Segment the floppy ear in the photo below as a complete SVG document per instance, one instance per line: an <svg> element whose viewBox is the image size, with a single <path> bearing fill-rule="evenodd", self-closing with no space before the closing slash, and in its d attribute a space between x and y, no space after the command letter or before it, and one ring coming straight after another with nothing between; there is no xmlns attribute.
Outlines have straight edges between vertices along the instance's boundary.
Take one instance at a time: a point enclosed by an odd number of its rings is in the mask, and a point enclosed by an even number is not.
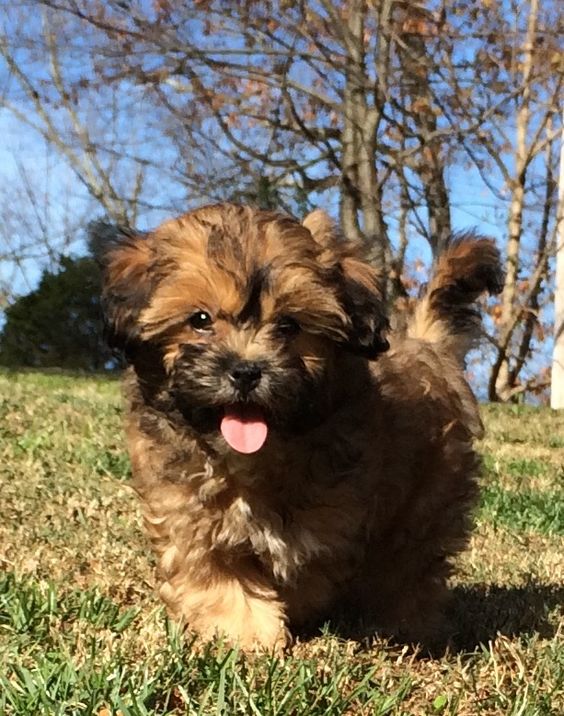
<svg viewBox="0 0 564 716"><path fill-rule="evenodd" d="M318 257L318 261L324 266L329 269L335 266L335 262L339 260L341 251L346 243L340 234L338 228L333 220L326 212L320 209L316 209L310 213L303 219L302 224L310 233L314 240L322 250Z"/></svg>
<svg viewBox="0 0 564 716"><path fill-rule="evenodd" d="M137 320L142 309L148 304L154 284L153 272L154 256L149 237L126 228L114 226L101 222L97 222L90 227L90 246L102 269L103 284L102 293L102 302L109 343L112 347L126 349L140 336Z"/></svg>
<svg viewBox="0 0 564 716"><path fill-rule="evenodd" d="M350 321L343 347L351 352L374 360L379 354L388 350L389 344L385 337L385 333L389 326L385 313L379 285L378 274L360 255L361 251L358 246L340 237L336 226L329 216L321 210L316 210L304 218L303 224L310 232L315 240L323 249L319 257L320 262L333 272L337 279L340 301Z"/></svg>
<svg viewBox="0 0 564 716"><path fill-rule="evenodd" d="M353 256L347 256L340 261L342 293L341 292L343 306L351 322L347 338L344 347L355 354L363 356L371 360L375 359L379 354L388 350L389 344L385 336L389 323L384 311L383 303L379 289L377 273L373 268L363 261Z"/></svg>

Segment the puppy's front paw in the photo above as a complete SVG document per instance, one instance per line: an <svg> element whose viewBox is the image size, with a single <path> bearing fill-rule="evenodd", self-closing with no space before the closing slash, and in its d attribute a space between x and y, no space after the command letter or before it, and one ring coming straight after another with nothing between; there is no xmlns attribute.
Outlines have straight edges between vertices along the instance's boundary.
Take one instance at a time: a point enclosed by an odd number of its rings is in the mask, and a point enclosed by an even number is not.
<svg viewBox="0 0 564 716"><path fill-rule="evenodd" d="M181 618L190 630L195 633L202 639L208 641L218 637L229 643L246 651L266 650L280 652L291 643L291 639L287 626L287 618L282 604L276 597L275 592L263 589L263 597L252 595L236 579L219 580L212 588L199 589L190 584L177 585L176 589L169 583L163 584L160 591L174 615Z"/></svg>
<svg viewBox="0 0 564 716"><path fill-rule="evenodd" d="M213 619L199 619L189 623L190 629L196 632L202 640L207 641L218 639L232 646L241 648L244 652L251 652L266 651L281 654L291 643L291 637L284 620L279 618L267 619L261 614L259 619L253 618L249 613L242 621L239 615L226 615L220 618L216 615Z"/></svg>

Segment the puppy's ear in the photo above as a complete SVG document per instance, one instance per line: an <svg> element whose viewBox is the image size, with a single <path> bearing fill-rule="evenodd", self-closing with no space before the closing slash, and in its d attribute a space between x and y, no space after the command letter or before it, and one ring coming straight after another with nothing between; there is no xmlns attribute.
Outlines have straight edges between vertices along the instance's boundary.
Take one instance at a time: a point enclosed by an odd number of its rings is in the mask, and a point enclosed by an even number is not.
<svg viewBox="0 0 564 716"><path fill-rule="evenodd" d="M344 308L350 320L350 326L344 347L351 352L365 357L371 360L375 359L379 354L388 350L389 344L385 335L389 326L385 313L376 271L367 263L357 257L349 255L342 258L340 262L341 281L341 300Z"/></svg>
<svg viewBox="0 0 564 716"><path fill-rule="evenodd" d="M338 232L334 222L327 213L320 209L316 209L310 213L304 218L302 223L304 227L308 229L316 242L323 247L328 247L335 242Z"/></svg>
<svg viewBox="0 0 564 716"><path fill-rule="evenodd" d="M154 254L149 237L135 232L128 228L114 226L103 222L96 222L89 227L89 245L101 267L103 280L102 301L109 343L113 347L126 350L139 336L138 318L141 310L148 304L154 284L153 270L154 266Z"/></svg>
<svg viewBox="0 0 564 716"><path fill-rule="evenodd" d="M323 249L318 260L336 275L340 300L350 321L346 339L342 346L356 354L372 359L389 348L389 344L385 337L385 333L389 325L385 314L376 271L360 257L359 248L352 243L342 238L337 227L331 218L323 210L315 210L303 219L303 225L309 230L317 244Z"/></svg>

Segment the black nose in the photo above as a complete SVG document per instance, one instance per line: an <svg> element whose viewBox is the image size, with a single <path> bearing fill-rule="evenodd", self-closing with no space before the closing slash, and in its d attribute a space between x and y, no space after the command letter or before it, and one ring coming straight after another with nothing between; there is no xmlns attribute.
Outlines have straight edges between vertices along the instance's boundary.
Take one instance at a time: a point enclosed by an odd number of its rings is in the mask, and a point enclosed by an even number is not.
<svg viewBox="0 0 564 716"><path fill-rule="evenodd" d="M239 362L232 367L229 374L229 379L234 386L245 395L255 388L261 380L262 372L260 365L254 362Z"/></svg>

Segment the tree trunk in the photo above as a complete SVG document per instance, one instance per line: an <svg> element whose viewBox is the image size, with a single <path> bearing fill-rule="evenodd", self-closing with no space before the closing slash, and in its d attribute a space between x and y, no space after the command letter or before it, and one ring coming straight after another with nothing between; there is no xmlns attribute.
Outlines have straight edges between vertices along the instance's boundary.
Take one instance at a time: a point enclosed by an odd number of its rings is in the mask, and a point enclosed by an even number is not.
<svg viewBox="0 0 564 716"><path fill-rule="evenodd" d="M345 44L347 51L346 83L344 93L344 118L341 203L341 221L345 235L350 239L363 241L368 246L370 259L382 275L386 275L386 259L387 239L381 206L381 192L378 180L375 160L376 150L376 130L379 117L378 109L367 102L367 89L369 85L365 63L365 18L367 9L365 0L355 0L349 4ZM362 217L362 226L359 222L359 211Z"/></svg>
<svg viewBox="0 0 564 716"><path fill-rule="evenodd" d="M555 296L554 343L551 380L551 408L556 409L564 409L564 111L563 113L563 125L561 139L560 168L559 181L559 197L557 215L557 239L555 289Z"/></svg>
<svg viewBox="0 0 564 716"><path fill-rule="evenodd" d="M523 211L528 160L527 134L530 120L530 110L531 78L533 67L534 42L537 30L538 8L538 0L531 0L523 60L523 91L521 103L517 113L515 168L508 224L508 236L506 252L506 276L501 299L501 317L499 329L499 344L498 355L490 376L489 391L490 400L508 400L513 394L509 361L511 340L517 323L520 317L517 302L517 286L520 263L520 251L523 222Z"/></svg>
<svg viewBox="0 0 564 716"><path fill-rule="evenodd" d="M543 282L546 278L547 274L551 240L549 238L549 226L554 200L556 185L553 169L553 157L555 140L552 136L552 116L549 116L546 123L546 140L545 163L546 167L545 186L545 194L540 228L538 234L535 268L529 280L529 285L524 304L525 310L523 320L524 325L515 357L508 380L515 390L521 390L522 386L518 386L520 374L530 354L532 339L535 327L539 321L540 304L539 297Z"/></svg>
<svg viewBox="0 0 564 716"><path fill-rule="evenodd" d="M425 10L410 7L405 10L402 39L405 45L400 54L404 77L406 92L411 106L406 110L412 117L420 146L416 171L421 180L428 216L428 238L434 257L438 256L446 245L451 235L451 223L449 195L445 177L445 158L442 145L443 141L437 137L437 118L435 113L434 96L429 80L429 60L424 31L432 21Z"/></svg>
<svg viewBox="0 0 564 716"><path fill-rule="evenodd" d="M362 233L359 225L358 214L360 203L358 180L358 148L359 144L358 109L359 95L358 74L362 72L362 51L359 43L362 37L363 25L363 3L355 2L351 4L348 26L345 30L347 34L344 44L347 50L347 65L345 73L345 84L343 100L343 127L341 167L342 177L340 201L340 213L341 225L346 238L353 241L357 242L362 240Z"/></svg>

